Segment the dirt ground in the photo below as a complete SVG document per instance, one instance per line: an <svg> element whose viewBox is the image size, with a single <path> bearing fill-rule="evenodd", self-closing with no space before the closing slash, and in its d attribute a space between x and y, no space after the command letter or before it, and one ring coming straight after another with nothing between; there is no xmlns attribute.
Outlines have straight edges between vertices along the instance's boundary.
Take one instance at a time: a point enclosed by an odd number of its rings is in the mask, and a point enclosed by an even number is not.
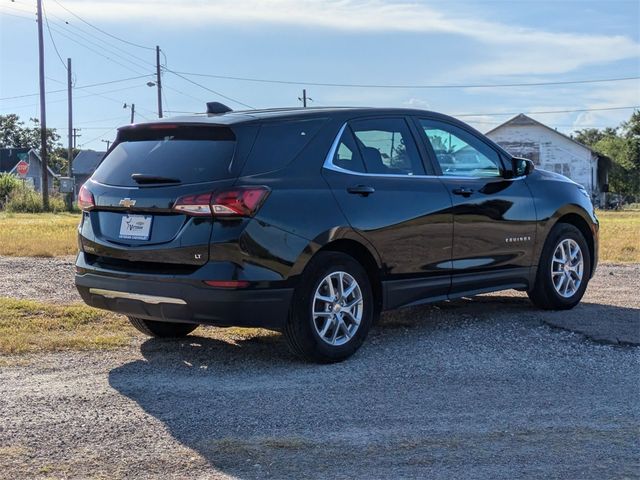
<svg viewBox="0 0 640 480"><path fill-rule="evenodd" d="M5 358L0 365L0 478L470 478L637 478L640 464L640 352L632 344L640 327L640 265L601 265L581 305L568 312L545 312L534 309L522 293L508 292L387 313L371 333L361 351L342 364L321 366L305 364L290 356L280 336L231 342L198 336L199 329L185 341L135 340L130 347L106 352L75 352ZM72 259L0 259L0 295L65 302L78 300L72 285Z"/></svg>

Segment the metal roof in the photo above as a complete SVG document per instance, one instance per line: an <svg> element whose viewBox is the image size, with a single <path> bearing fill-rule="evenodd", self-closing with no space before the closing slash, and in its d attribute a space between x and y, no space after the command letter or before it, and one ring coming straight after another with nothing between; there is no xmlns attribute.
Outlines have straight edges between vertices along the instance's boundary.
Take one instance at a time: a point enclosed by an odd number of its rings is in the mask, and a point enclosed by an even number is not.
<svg viewBox="0 0 640 480"><path fill-rule="evenodd" d="M81 150L75 157L72 164L72 171L74 175L91 175L98 165L104 156L106 152L89 150Z"/></svg>
<svg viewBox="0 0 640 480"><path fill-rule="evenodd" d="M596 156L603 156L589 147L567 135L556 130L522 113L521 113L485 133L486 137L503 127L508 126L526 126L531 125L540 126L557 134L588 150Z"/></svg>

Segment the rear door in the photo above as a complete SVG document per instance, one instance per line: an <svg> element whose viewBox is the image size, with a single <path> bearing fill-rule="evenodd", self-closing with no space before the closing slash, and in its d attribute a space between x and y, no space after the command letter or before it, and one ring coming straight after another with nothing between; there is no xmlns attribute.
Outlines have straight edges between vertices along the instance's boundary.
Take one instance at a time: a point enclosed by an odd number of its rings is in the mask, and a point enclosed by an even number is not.
<svg viewBox="0 0 640 480"><path fill-rule="evenodd" d="M426 297L445 298L450 285L450 268L452 233L451 201L446 190L437 178L427 176L422 158L421 147L415 142L416 132L404 117L381 117L353 120L343 126L328 156L323 173L349 223L373 245L383 261L386 293L385 305L389 308L418 301Z"/></svg>
<svg viewBox="0 0 640 480"><path fill-rule="evenodd" d="M451 123L427 118L417 119L417 125L427 143L440 178L450 194L453 202L453 213L452 294L492 288L496 286L526 287L532 263L532 251L535 241L536 215L532 197L524 178L511 178L509 166L505 165L500 152L471 131Z"/></svg>
<svg viewBox="0 0 640 480"><path fill-rule="evenodd" d="M177 199L185 196L203 194L232 185L239 172L239 146L235 134L230 128L202 125L183 125L159 124L122 129L114 145L86 185L93 195L96 207L85 213L81 227L82 250L105 261L122 260L198 266L207 263L213 218L209 217L188 216L172 209Z"/></svg>

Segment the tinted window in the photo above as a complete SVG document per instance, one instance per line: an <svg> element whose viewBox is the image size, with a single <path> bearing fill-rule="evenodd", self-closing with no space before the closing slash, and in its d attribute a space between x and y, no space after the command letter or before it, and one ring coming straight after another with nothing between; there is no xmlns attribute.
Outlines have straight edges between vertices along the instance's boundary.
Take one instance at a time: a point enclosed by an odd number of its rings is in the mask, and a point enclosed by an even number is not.
<svg viewBox="0 0 640 480"><path fill-rule="evenodd" d="M420 120L421 125L432 147L443 174L447 176L484 177L495 177L501 175L501 162L497 152L483 142L464 130L449 124L427 120Z"/></svg>
<svg viewBox="0 0 640 480"><path fill-rule="evenodd" d="M370 173L381 174L411 175L424 173L421 160L407 124L403 119L393 118L381 118L355 121L350 124L365 164L366 171Z"/></svg>
<svg viewBox="0 0 640 480"><path fill-rule="evenodd" d="M265 123L261 127L247 163L243 171L243 175L249 175L277 170L286 166L298 156L324 123L326 119L313 119L309 120L303 120L272 123Z"/></svg>
<svg viewBox="0 0 640 480"><path fill-rule="evenodd" d="M231 177L230 169L236 142L232 131L227 128L195 127L167 127L155 129L120 131L116 145L98 167L92 177L96 181L104 184L122 186L140 186L131 178L131 174L145 174L176 179L183 183L195 183L222 179Z"/></svg>
<svg viewBox="0 0 640 480"><path fill-rule="evenodd" d="M365 172L364 164L357 145L354 139L350 128L346 128L344 131L334 157L333 162L334 165L344 169L356 172Z"/></svg>

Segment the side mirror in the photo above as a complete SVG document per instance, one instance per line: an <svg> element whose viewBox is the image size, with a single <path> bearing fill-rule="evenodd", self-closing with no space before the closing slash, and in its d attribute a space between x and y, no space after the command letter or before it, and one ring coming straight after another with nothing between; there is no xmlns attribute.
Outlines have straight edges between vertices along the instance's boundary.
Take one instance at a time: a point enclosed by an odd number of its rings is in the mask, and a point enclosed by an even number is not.
<svg viewBox="0 0 640 480"><path fill-rule="evenodd" d="M530 160L525 158L513 157L512 162L512 166L513 176L516 177L526 176L530 174L534 171L535 167L534 163Z"/></svg>

